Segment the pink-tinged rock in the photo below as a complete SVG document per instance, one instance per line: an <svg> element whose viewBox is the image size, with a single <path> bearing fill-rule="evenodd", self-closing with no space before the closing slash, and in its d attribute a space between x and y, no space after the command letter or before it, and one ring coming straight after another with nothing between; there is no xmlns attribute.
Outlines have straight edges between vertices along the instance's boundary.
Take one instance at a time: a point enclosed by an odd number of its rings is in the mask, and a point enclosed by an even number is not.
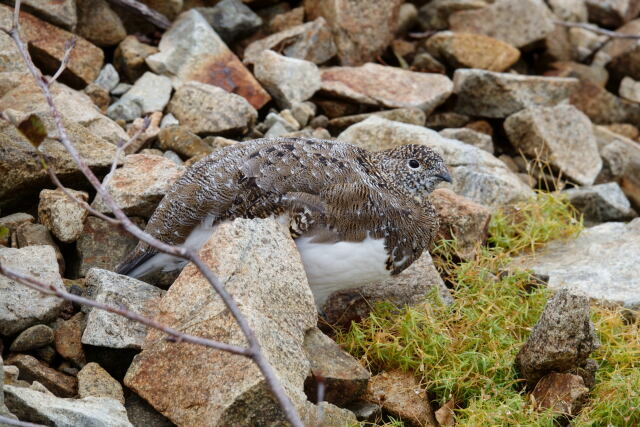
<svg viewBox="0 0 640 427"><path fill-rule="evenodd" d="M453 84L449 78L443 75L414 72L398 68L370 63L359 67L335 67L322 70L322 91L330 95L347 99L353 102L391 108L410 107L420 108L428 114L445 101L450 95L453 89Z"/></svg>
<svg viewBox="0 0 640 427"><path fill-rule="evenodd" d="M588 396L589 390L585 385L583 378L577 375L566 373L551 373L542 378L537 384L532 393L535 404L535 409L542 412L548 410L563 415L575 416L584 404Z"/></svg>
<svg viewBox="0 0 640 427"><path fill-rule="evenodd" d="M396 32L399 10L403 1L397 0L380 1L376 0L305 0L304 5L306 14L308 19L325 18L332 31L337 48L338 57L342 65L360 65L373 60L382 53L391 42Z"/></svg>
<svg viewBox="0 0 640 427"><path fill-rule="evenodd" d="M160 52L146 57L146 62L154 72L175 77L184 83L193 80L217 86L227 91L244 97L254 108L259 109L270 100L270 96L212 28L202 15L197 10L193 9L180 15L168 31L164 33L159 45Z"/></svg>
<svg viewBox="0 0 640 427"><path fill-rule="evenodd" d="M25 12L20 13L21 35L24 42L28 43L35 63L47 74L52 74L57 70L64 56L65 50L65 43L73 37L77 37L76 44L71 54L65 72L61 75L60 80L72 86L81 88L94 81L103 65L104 57L103 51L83 38L75 36L71 33L43 21ZM5 5L0 5L0 26L10 29L13 16L13 8Z"/></svg>
<svg viewBox="0 0 640 427"><path fill-rule="evenodd" d="M173 184L184 172L184 167L177 165L170 160L163 157L144 154L134 154L125 157L125 161L123 167L117 170L108 180L106 187L116 203L127 215L149 217L153 212L162 198ZM101 212L111 212L110 208L105 203L98 195L91 206Z"/></svg>
<svg viewBox="0 0 640 427"><path fill-rule="evenodd" d="M548 8L543 0L496 0L495 2L484 8L456 12L449 17L450 29L456 32L466 32L482 34L499 39L519 48L543 39L554 30L554 15Z"/></svg>
<svg viewBox="0 0 640 427"><path fill-rule="evenodd" d="M491 210L463 196L458 195L448 189L442 188L434 191L430 199L438 213L440 224L436 239L456 239L458 244L458 255L465 260L473 258L480 246L486 242L489 222L491 218Z"/></svg>
<svg viewBox="0 0 640 427"><path fill-rule="evenodd" d="M317 64L321 64L332 58L337 52L333 37L325 19L321 17L313 21L287 29L251 43L244 51L243 62L247 64L252 64L262 51L271 49L289 57L306 60Z"/></svg>
<svg viewBox="0 0 640 427"><path fill-rule="evenodd" d="M623 99L617 96L598 85L589 81L581 81L578 87L571 95L570 102L589 117L595 124L628 123L640 123L640 104Z"/></svg>

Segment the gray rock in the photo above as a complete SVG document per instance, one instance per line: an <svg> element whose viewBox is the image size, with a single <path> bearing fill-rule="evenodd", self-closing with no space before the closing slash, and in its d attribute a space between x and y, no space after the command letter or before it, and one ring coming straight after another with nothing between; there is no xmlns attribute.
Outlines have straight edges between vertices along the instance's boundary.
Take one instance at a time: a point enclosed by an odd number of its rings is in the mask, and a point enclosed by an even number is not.
<svg viewBox="0 0 640 427"><path fill-rule="evenodd" d="M540 318L534 327L527 341L516 357L516 366L522 377L527 380L528 386L534 386L541 377L551 372L566 372L575 368L585 366L589 355L601 345L589 316L589 299L584 296L571 294L566 288L556 293L548 302Z"/></svg>
<svg viewBox="0 0 640 427"><path fill-rule="evenodd" d="M451 94L453 87L451 80L446 76L438 74L423 73L406 70L396 67L387 66L371 63L358 67L330 67L322 70L322 92L358 103L391 108L419 108L428 114L445 101Z"/></svg>
<svg viewBox="0 0 640 427"><path fill-rule="evenodd" d="M583 214L586 221L598 223L610 221L623 221L631 219L639 215L631 208L629 200L627 199L619 185L615 182L565 190L564 193L568 196L570 203Z"/></svg>
<svg viewBox="0 0 640 427"><path fill-rule="evenodd" d="M91 396L111 398L120 401L124 406L125 402L122 385L115 379L97 363L92 362L85 365L78 373L78 394L79 398L83 398Z"/></svg>
<svg viewBox="0 0 640 427"><path fill-rule="evenodd" d="M373 284L358 288L339 291L332 294L322 308L324 317L327 323L348 328L352 321L360 321L368 316L376 302L387 302L397 306L414 305L423 302L426 295L435 292L445 304L453 304L453 299L435 267L429 252L424 252L422 256L409 267L399 275L379 283Z"/></svg>
<svg viewBox="0 0 640 427"><path fill-rule="evenodd" d="M176 125L179 125L179 121L177 120L173 114L170 113L163 116L160 126L162 128L160 129Z"/></svg>
<svg viewBox="0 0 640 427"><path fill-rule="evenodd" d="M310 102L302 102L300 103L294 103L291 108L291 112L294 117L301 127L305 127L316 114L316 107L314 103Z"/></svg>
<svg viewBox="0 0 640 427"><path fill-rule="evenodd" d="M158 156L145 154L133 154L125 157L125 162L122 168L117 169L108 181L106 187L115 202L127 215L149 217L153 212L171 186L183 173L185 168L177 165L171 161ZM104 202L102 198L98 195L90 205L101 212L111 212L111 208Z"/></svg>
<svg viewBox="0 0 640 427"><path fill-rule="evenodd" d="M454 93L458 95L456 107L457 113L494 118L504 118L525 108L541 106L553 106L568 98L578 86L578 80L573 78L566 78L529 76L470 69L457 69L454 74Z"/></svg>
<svg viewBox="0 0 640 427"><path fill-rule="evenodd" d="M122 95L128 91L133 87L133 85L126 83L118 83L111 91L112 96L113 95L118 96Z"/></svg>
<svg viewBox="0 0 640 427"><path fill-rule="evenodd" d="M559 105L551 107L528 108L510 116L504 121L504 127L510 141L516 149L531 157L551 165L559 170L570 179L582 185L592 185L602 167L602 160L599 154L597 144L589 118L572 105ZM580 152L580 156L575 155Z"/></svg>
<svg viewBox="0 0 640 427"><path fill-rule="evenodd" d="M64 301L54 296L45 295L33 289L27 287L0 274L0 335L13 335L35 324L50 322L58 316L64 305ZM47 284L63 289L63 284L56 258L54 249L49 246L31 246L20 249L6 248L0 248L0 263L5 267L37 278Z"/></svg>
<svg viewBox="0 0 640 427"><path fill-rule="evenodd" d="M630 309L640 308L640 290L638 279L640 275L640 266L636 261L640 256L640 219L637 218L629 223L609 222L584 230L576 239L568 241L554 241L537 251L535 257L527 256L517 257L510 266L511 269L531 269L534 273L549 277L548 286L555 290L565 288L572 292L586 295L591 298L615 304L621 304Z"/></svg>
<svg viewBox="0 0 640 427"><path fill-rule="evenodd" d="M186 127L194 133L206 135L211 134L244 133L252 126L257 118L257 112L243 97L230 93L218 87L207 84L191 81L177 89L168 106L168 111L176 117L182 126Z"/></svg>
<svg viewBox="0 0 640 427"><path fill-rule="evenodd" d="M637 81L629 77L625 76L622 80L620 84L619 91L621 97L634 102L640 103L640 82Z"/></svg>
<svg viewBox="0 0 640 427"><path fill-rule="evenodd" d="M96 267L109 270L113 270L122 260L137 244L137 239L126 232L97 217L90 216L86 219L84 228L82 233L76 244L78 262L76 274L81 277L84 277L91 267ZM139 218L132 217L132 220L135 224L144 229L144 221Z"/></svg>
<svg viewBox="0 0 640 427"><path fill-rule="evenodd" d="M494 153L494 148L492 136L467 128L445 128L438 132L444 137L451 139L455 139L474 146L492 154Z"/></svg>
<svg viewBox="0 0 640 427"><path fill-rule="evenodd" d="M270 49L279 50L285 56L309 61L318 64L323 64L333 57L337 52L331 31L324 18L320 17L312 21L287 29L251 43L244 51L243 63L251 64L258 56L262 51ZM282 46L282 49L277 49L278 46Z"/></svg>
<svg viewBox="0 0 640 427"><path fill-rule="evenodd" d="M135 82L132 88L128 91L116 102L109 107L107 111L109 117L115 120L121 119L127 121L131 121L145 114L157 111L163 111L169 101L172 89L171 80L167 77L154 74L155 73L147 72Z"/></svg>
<svg viewBox="0 0 640 427"><path fill-rule="evenodd" d="M135 427L146 427L150 426L157 427L174 427L175 425L169 420L157 411L143 399L136 394L127 389L125 396L125 406L129 420Z"/></svg>
<svg viewBox="0 0 640 427"><path fill-rule="evenodd" d="M28 223L33 223L35 219L32 215L23 212L19 212L0 218L0 227L6 227L10 233L14 233L21 224Z"/></svg>
<svg viewBox="0 0 640 427"><path fill-rule="evenodd" d="M82 399L68 399L55 397L35 390L8 385L4 385L4 391L8 408L22 420L32 422L63 427L88 426L103 427L129 427L133 425L128 421L125 408L121 403L114 399L99 397L89 397Z"/></svg>
<svg viewBox="0 0 640 427"><path fill-rule="evenodd" d="M24 223L17 228L15 234L15 242L18 248L23 248L29 246L37 246L44 245L53 247L56 253L56 257L61 274L64 274L65 268L65 260L59 248L48 229L44 225L40 224Z"/></svg>
<svg viewBox="0 0 640 427"><path fill-rule="evenodd" d="M35 325L21 332L14 340L10 347L10 351L15 352L25 352L52 344L54 340L54 332L50 327L42 324Z"/></svg>
<svg viewBox="0 0 640 427"><path fill-rule="evenodd" d="M11 419L17 419L9 410L6 406L4 402L4 393L0 389L0 416L7 417ZM5 372L2 357L0 354L0 386L5 385Z"/></svg>
<svg viewBox="0 0 640 427"><path fill-rule="evenodd" d="M87 274L86 282L88 287L87 294L96 301L116 306L123 306L130 310L150 318L154 318L158 312L158 303L165 292L156 287L132 278L97 268L92 268ZM148 329L146 326L118 315L94 308L88 314L86 327L82 336L82 344L119 349L130 348L137 349L141 348Z"/></svg>
<svg viewBox="0 0 640 427"><path fill-rule="evenodd" d="M306 331L316 325L317 317L313 299L299 255L287 229L273 219L255 220L237 219L232 222L221 224L199 253L203 261L212 268L222 284L234 298L260 343L264 352L296 408L300 410L308 405L303 391L303 384L309 369L309 363L304 355L303 344ZM125 378L125 384L177 424L209 425L284 424L282 412L265 385L264 378L251 360L222 352L213 352L202 347L169 343L164 333L149 331L142 352L136 356ZM246 341L226 306L192 264L185 268L157 307L161 313L157 320L185 332L237 345L245 345Z"/></svg>
<svg viewBox="0 0 640 427"><path fill-rule="evenodd" d="M542 0L497 0L488 6L478 9L459 11L449 16L449 23L452 31L461 32L468 32L487 35L504 41L518 48L529 45L534 42L544 39L554 28L554 16Z"/></svg>
<svg viewBox="0 0 640 427"><path fill-rule="evenodd" d="M581 28L570 28L568 33L569 35L569 40L572 50L572 57L577 61L584 61L605 43L610 39L606 36L597 34L591 31Z"/></svg>
<svg viewBox="0 0 640 427"><path fill-rule="evenodd" d="M594 130L601 155L603 159L603 169L596 183L608 182L614 180L618 181L623 191L636 209L640 206L640 144L619 134L613 132L601 126L595 126Z"/></svg>
<svg viewBox="0 0 640 427"><path fill-rule="evenodd" d="M68 197L62 190L46 190L41 190L38 211L39 222L44 225L61 241L65 243L75 242L82 232L84 221L89 213L86 210ZM85 202L88 200L88 194L84 192L72 190L67 190L78 199Z"/></svg>
<svg viewBox="0 0 640 427"><path fill-rule="evenodd" d="M249 71L229 48L199 12L194 8L181 14L163 35L158 47L161 52L148 56L145 60L151 70L159 74L170 76L181 83L186 83L192 81L216 86L245 98L254 108L259 109L271 99L268 94L260 85ZM180 117L174 113L181 122Z"/></svg>
<svg viewBox="0 0 640 427"><path fill-rule="evenodd" d="M372 150L382 150L405 144L423 144L429 146L442 154L451 172L453 179L452 189L457 193L465 196L476 202L489 207L496 207L510 203L514 201L530 197L533 193L504 163L485 151L459 141L445 138L434 131L423 127L391 121L377 117L371 117L350 127L339 135L337 139L355 144L364 148Z"/></svg>
<svg viewBox="0 0 640 427"><path fill-rule="evenodd" d="M264 50L257 58L254 63L254 75L274 99L280 108L291 108L295 103L308 100L321 86L320 72L317 66L312 62L280 55L270 50Z"/></svg>
<svg viewBox="0 0 640 427"><path fill-rule="evenodd" d="M305 392L311 401L317 401L318 385L317 374L323 378L324 390L323 400L341 407L359 398L365 392L370 374L357 360L340 348L338 344L318 329L314 327L306 333L304 341L304 350L310 364L310 372L305 382Z"/></svg>
<svg viewBox="0 0 640 427"><path fill-rule="evenodd" d="M207 21L226 43L230 43L239 37L248 35L262 25L262 19L239 0L222 0L213 7L207 8L197 8Z"/></svg>

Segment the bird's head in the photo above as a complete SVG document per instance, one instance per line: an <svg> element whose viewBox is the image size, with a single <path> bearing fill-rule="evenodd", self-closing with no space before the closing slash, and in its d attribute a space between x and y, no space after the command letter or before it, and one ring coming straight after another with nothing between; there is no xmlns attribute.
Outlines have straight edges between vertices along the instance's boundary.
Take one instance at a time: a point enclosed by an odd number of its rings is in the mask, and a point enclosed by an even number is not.
<svg viewBox="0 0 640 427"><path fill-rule="evenodd" d="M440 154L425 145L409 144L379 152L381 165L384 172L391 181L402 187L414 196L422 196L431 193L440 182L445 181L451 183L452 178L444 161Z"/></svg>

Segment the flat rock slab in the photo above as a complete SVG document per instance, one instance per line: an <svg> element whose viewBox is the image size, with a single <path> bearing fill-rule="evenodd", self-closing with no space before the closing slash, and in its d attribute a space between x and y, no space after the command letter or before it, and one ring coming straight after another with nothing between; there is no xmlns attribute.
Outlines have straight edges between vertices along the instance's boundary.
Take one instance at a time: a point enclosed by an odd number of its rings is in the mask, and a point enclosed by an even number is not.
<svg viewBox="0 0 640 427"><path fill-rule="evenodd" d="M0 274L0 335L13 335L35 324L51 322L58 316L64 305L64 301L54 296L47 295L25 286ZM54 248L49 246L29 246L21 249L0 248L0 263L6 267L39 279L45 283L63 289L64 287L57 262Z"/></svg>
<svg viewBox="0 0 640 427"><path fill-rule="evenodd" d="M640 309L640 265L637 261L640 257L640 219L637 218L630 223L610 222L586 229L575 240L551 242L534 254L517 257L509 267L513 269L531 269L537 274L549 276L548 286L555 290L566 288L570 291L607 302L621 304L630 309Z"/></svg>
<svg viewBox="0 0 640 427"><path fill-rule="evenodd" d="M455 108L458 113L493 118L504 118L527 107L546 106L553 106L567 99L578 89L579 81L573 78L545 77L520 75L472 69L457 69L454 74L454 93L458 96Z"/></svg>
<svg viewBox="0 0 640 427"><path fill-rule="evenodd" d="M128 215L135 216L150 217L161 200L173 184L184 172L185 168L164 157L146 154L133 154L125 157L123 168L117 169L107 183L106 189L111 195L117 205ZM100 212L111 212L110 208L102 199L99 194L91 205Z"/></svg>
<svg viewBox="0 0 640 427"><path fill-rule="evenodd" d="M493 4L479 9L459 11L449 16L449 22L452 31L482 34L507 42L518 48L522 47L543 39L554 30L554 16L542 0L496 0Z"/></svg>
<svg viewBox="0 0 640 427"><path fill-rule="evenodd" d="M424 144L441 153L447 164L453 177L453 191L487 207L496 207L532 196L532 191L501 161L488 152L456 140L444 138L436 132L425 127L391 121L375 116L352 126L340 134L337 139L374 151L383 150L405 144Z"/></svg>
<svg viewBox="0 0 640 427"><path fill-rule="evenodd" d="M335 67L324 69L322 73L322 92L358 103L391 108L410 107L419 108L428 114L449 97L453 89L453 84L449 78L440 74L420 73L382 65L369 63L359 67Z"/></svg>
<svg viewBox="0 0 640 427"><path fill-rule="evenodd" d="M147 317L154 318L158 309L158 304L165 291L135 279L105 270L94 268L88 271L86 279L88 296L96 301L114 306L121 306ZM140 349L149 328L142 324L103 310L92 308L87 317L86 325L82 338L82 343L86 345L121 349L126 348Z"/></svg>
<svg viewBox="0 0 640 427"><path fill-rule="evenodd" d="M253 76L213 29L202 15L197 10L193 9L181 14L173 23L170 29L164 33L158 47L160 52L147 57L146 61L150 68L157 73L175 77L183 83L192 80L213 85L241 96L247 100L254 108L259 109L269 101L270 97Z"/></svg>
<svg viewBox="0 0 640 427"><path fill-rule="evenodd" d="M4 389L6 404L14 414L24 421L67 427L76 426L111 427L134 427L129 421L124 407L118 400L101 397L89 397L82 399L71 399L59 398L52 395L28 388L5 385Z"/></svg>
<svg viewBox="0 0 640 427"><path fill-rule="evenodd" d="M200 252L200 256L234 298L260 343L265 354L295 406L301 411L307 404L302 385L309 371L309 363L304 355L303 344L306 331L316 325L317 317L315 305L297 249L287 230L273 219L259 220L237 219L233 222L220 224ZM167 342L163 333L150 330L140 354L136 356L125 378L125 384L178 425L206 425L215 426L259 424L284 424L283 415L267 388L263 377L251 359L191 344ZM157 320L184 332L245 347L246 341L221 299L193 265L189 264L182 272L160 303Z"/></svg>
<svg viewBox="0 0 640 427"><path fill-rule="evenodd" d="M107 112L110 117L115 120L121 119L126 121L130 121L147 114L157 111L162 112L169 101L172 90L172 86L171 79L165 76L161 76L150 72L146 72L140 78L136 80L132 88L128 91L116 102L109 106Z"/></svg>
<svg viewBox="0 0 640 427"><path fill-rule="evenodd" d="M559 170L570 179L582 185L589 185L593 184L602 167L602 160L599 153L591 122L587 116L572 105L559 105L552 107L528 108L510 116L504 121L504 127L510 141L518 150L531 157L551 165Z"/></svg>
<svg viewBox="0 0 640 427"><path fill-rule="evenodd" d="M81 37L73 36L73 34L41 20L26 12L20 12L20 25L22 40L33 48L32 53L34 61L42 68L45 74L53 74L59 66L64 56L65 50L65 43L72 38L76 37L76 44L70 56L65 71L61 76L61 80L66 82L75 87L81 88L94 81L103 65L104 55L102 50ZM6 5L0 5L0 25L4 28L10 28L13 17L13 8Z"/></svg>

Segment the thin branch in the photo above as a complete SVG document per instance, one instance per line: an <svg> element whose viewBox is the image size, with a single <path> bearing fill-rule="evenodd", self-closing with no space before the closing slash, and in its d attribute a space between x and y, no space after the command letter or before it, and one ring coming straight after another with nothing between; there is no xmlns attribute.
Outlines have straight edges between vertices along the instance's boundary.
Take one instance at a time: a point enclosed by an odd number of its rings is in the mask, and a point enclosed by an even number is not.
<svg viewBox="0 0 640 427"><path fill-rule="evenodd" d="M247 357L252 357L251 351L245 348L216 341L183 333L175 329L122 307L116 307L70 293L63 289L50 284L46 284L41 281L5 266L0 263L0 271L3 275L19 282L32 289L48 295L53 295L68 301L96 308L113 313L161 331L172 337L179 342L186 342L205 346Z"/></svg>
<svg viewBox="0 0 640 427"><path fill-rule="evenodd" d="M63 58L59 67L55 74L51 78L49 81L49 85L55 82L62 73L68 64L70 57L71 53L77 42L77 38L75 36L71 39L65 43L65 52Z"/></svg>
<svg viewBox="0 0 640 427"><path fill-rule="evenodd" d="M6 425L22 427L45 427L44 425L40 424L36 424L28 422L26 422L11 418L0 415L0 425Z"/></svg>
<svg viewBox="0 0 640 427"><path fill-rule="evenodd" d="M122 141L118 144L116 152L109 172L103 180L102 185L106 188L117 167L118 160L126 148L134 142L146 131L149 126L151 122L150 116L146 116L144 120L141 128L126 142Z"/></svg>
<svg viewBox="0 0 640 427"><path fill-rule="evenodd" d="M557 25L568 27L581 28L592 32L612 38L627 39L640 39L640 35L636 34L626 34L614 31L607 30L599 27L595 25L587 23L572 22L564 21L553 21Z"/></svg>
<svg viewBox="0 0 640 427"><path fill-rule="evenodd" d="M171 23L167 17L153 9L135 0L108 0L109 2L131 10L139 15L157 27L164 30L170 27Z"/></svg>
<svg viewBox="0 0 640 427"><path fill-rule="evenodd" d="M193 262L219 296L236 321L249 344L249 355L258 367L265 378L270 390L278 401L286 417L293 426L302 427L303 424L292 403L275 373L274 369L267 360L256 337L235 301L227 291L216 276L195 252L182 247L169 245L144 232L131 221L119 207L97 177L82 158L69 138L62 121L61 115L54 103L49 84L34 64L20 36L18 19L19 15L20 0L16 0L14 20L10 34L27 67L39 86L48 104L60 137L61 142L80 170L102 198L106 205L110 207L114 215L124 229L137 238L162 252L189 260ZM140 4L131 0L117 0L123 2Z"/></svg>

